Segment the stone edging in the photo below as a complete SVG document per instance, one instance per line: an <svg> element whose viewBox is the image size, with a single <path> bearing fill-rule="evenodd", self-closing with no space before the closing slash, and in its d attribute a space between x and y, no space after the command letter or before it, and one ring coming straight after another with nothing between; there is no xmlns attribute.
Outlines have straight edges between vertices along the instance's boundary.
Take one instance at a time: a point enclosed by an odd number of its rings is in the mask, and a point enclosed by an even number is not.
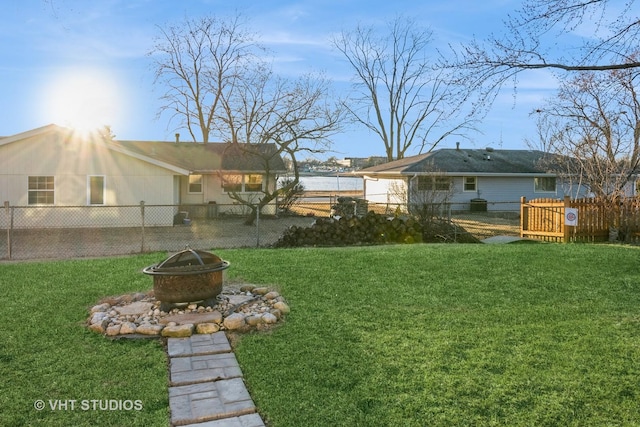
<svg viewBox="0 0 640 427"><path fill-rule="evenodd" d="M184 304L184 307L176 308L167 313L160 310L160 302L155 299L152 292L147 294L141 293L129 294L112 298L107 298L91 308L87 323L89 330L112 337L128 337L132 338L153 337L187 337L193 334L209 334L221 331L248 331L254 329L260 330L269 328L283 319L290 309L283 297L277 292L266 287L251 285L243 285L239 287L224 287L218 298L218 303L212 307L203 307L196 304Z"/></svg>

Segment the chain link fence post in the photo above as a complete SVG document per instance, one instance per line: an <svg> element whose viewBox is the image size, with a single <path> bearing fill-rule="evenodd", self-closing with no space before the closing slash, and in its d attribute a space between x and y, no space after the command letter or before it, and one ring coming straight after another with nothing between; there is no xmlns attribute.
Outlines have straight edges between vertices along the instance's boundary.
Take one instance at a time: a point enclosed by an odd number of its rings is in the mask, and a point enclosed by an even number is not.
<svg viewBox="0 0 640 427"><path fill-rule="evenodd" d="M140 252L144 254L145 248L145 203L144 201L140 201L141 217L141 248Z"/></svg>
<svg viewBox="0 0 640 427"><path fill-rule="evenodd" d="M8 259L12 259L12 240L13 218L13 207L11 207L9 200L4 202L6 217L7 215L7 255Z"/></svg>
<svg viewBox="0 0 640 427"><path fill-rule="evenodd" d="M258 204L256 208L256 247L259 248L260 246L260 204Z"/></svg>

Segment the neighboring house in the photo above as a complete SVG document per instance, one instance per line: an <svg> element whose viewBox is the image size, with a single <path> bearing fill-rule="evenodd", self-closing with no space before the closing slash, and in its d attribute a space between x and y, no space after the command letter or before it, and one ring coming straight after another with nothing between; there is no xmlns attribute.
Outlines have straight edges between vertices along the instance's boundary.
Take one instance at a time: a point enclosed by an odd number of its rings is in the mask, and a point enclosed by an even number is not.
<svg viewBox="0 0 640 427"><path fill-rule="evenodd" d="M138 141L113 141L99 137L85 138L69 129L53 125L49 125L0 139L0 200L9 202L10 206L23 206L39 208L49 216L40 220L67 225L62 218L54 218L58 213L47 212L46 207L67 207L140 205L143 200L146 205L166 205L166 214L145 220L147 225L171 225L178 210L185 210L196 216L210 212L205 204L216 203L216 212L239 208L229 195L232 191L241 194L244 199L259 198L265 188L274 189L278 175L287 171L273 144L250 145L244 144ZM122 224L116 209L96 209L87 214L84 222L73 226L117 226ZM275 212L275 206L266 206L264 213ZM35 216L36 208L28 214Z"/></svg>
<svg viewBox="0 0 640 427"><path fill-rule="evenodd" d="M541 151L525 150L464 149L459 147L455 149L443 149L386 163L358 171L356 174L362 176L364 181L364 196L370 202L392 205L428 203L431 198L437 203L444 201L450 202L453 210L484 210L505 211L519 211L520 207L519 200L523 196L528 199L541 198L562 198L565 194L582 197L585 192L584 188L578 189L560 180L554 173L549 173L546 167L548 161L559 158Z"/></svg>

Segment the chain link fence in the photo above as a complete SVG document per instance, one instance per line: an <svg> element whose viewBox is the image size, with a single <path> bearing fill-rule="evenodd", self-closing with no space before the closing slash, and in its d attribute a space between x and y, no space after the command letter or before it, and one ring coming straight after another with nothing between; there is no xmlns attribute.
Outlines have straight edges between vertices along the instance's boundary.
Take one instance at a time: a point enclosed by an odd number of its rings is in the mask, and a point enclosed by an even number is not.
<svg viewBox="0 0 640 427"><path fill-rule="evenodd" d="M247 224L251 208L239 205L150 205L96 206L11 206L5 201L4 214L0 216L0 244L0 258L17 260L91 257L110 256L159 251L179 251L187 247L209 250L219 248L268 247L274 244L289 227L308 227L319 217L350 214L363 215L370 210L391 216L407 214L406 206L375 204L353 198L340 204L336 196L324 199L302 199L284 213L281 209L276 215L259 214L251 224ZM441 216L457 226L461 233L470 233L480 239L496 235L519 235L519 219L511 204L489 204L486 210L470 211L469 206L449 204L441 208ZM499 210L500 206L512 210Z"/></svg>

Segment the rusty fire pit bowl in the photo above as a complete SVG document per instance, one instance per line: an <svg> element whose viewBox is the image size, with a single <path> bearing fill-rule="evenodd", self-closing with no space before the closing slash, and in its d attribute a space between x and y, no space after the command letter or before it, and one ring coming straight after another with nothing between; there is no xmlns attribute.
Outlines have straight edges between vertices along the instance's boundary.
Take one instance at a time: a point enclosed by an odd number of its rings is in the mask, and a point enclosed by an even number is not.
<svg viewBox="0 0 640 427"><path fill-rule="evenodd" d="M166 303L183 303L205 301L205 305L213 305L217 296L222 291L223 279L223 271L229 267L229 263L215 255L205 251L188 248L170 257L158 264L144 268L143 273L154 276L154 294L156 299L161 301L166 307Z"/></svg>

